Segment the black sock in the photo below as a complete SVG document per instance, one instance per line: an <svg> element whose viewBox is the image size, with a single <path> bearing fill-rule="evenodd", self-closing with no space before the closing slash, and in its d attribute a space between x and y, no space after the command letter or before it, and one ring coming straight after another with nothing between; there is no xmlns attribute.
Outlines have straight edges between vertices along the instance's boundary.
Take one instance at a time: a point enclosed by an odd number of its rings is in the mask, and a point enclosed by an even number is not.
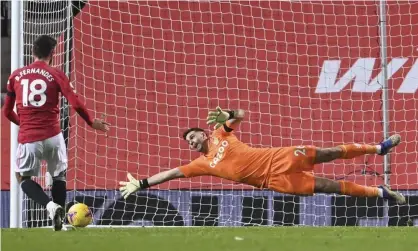
<svg viewBox="0 0 418 251"><path fill-rule="evenodd" d="M46 193L45 193L40 185L34 181L30 179L24 179L21 183L21 188L26 195L31 199L37 203L45 207L50 201L50 199Z"/></svg>
<svg viewBox="0 0 418 251"><path fill-rule="evenodd" d="M66 181L58 180L54 180L53 183L51 191L54 204L55 203L56 203L62 207L65 208L66 194Z"/></svg>

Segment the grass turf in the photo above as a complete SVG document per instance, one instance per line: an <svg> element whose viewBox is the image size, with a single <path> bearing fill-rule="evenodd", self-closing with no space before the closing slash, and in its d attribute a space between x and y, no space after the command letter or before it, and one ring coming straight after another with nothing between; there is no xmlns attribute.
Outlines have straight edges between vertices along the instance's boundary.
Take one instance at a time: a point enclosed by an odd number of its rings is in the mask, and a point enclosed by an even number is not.
<svg viewBox="0 0 418 251"><path fill-rule="evenodd" d="M234 250L245 251L260 251L264 250L295 251L301 250L306 251L326 250L339 251L360 251L365 250L369 251L376 250L380 251L417 250L418 246L418 228L412 227L384 228L349 227L237 227L233 228L215 227L196 227L180 228L87 228L63 232L54 232L50 229L1 229L1 251L24 250L35 251L39 250L74 251L95 250L102 251L106 250L119 251L144 251L148 250L159 251L179 250L184 251L203 251L207 250L226 251Z"/></svg>

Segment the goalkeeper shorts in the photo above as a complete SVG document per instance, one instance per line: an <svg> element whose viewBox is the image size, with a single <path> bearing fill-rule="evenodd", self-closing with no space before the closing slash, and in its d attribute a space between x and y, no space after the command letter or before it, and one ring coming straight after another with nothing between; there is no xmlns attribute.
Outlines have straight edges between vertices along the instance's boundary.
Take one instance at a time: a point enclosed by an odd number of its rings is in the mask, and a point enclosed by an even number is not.
<svg viewBox="0 0 418 251"><path fill-rule="evenodd" d="M314 168L316 153L316 146L295 146L293 147L285 147L280 149L273 158L271 170L268 181L268 188L274 191L290 194L303 195L312 195L314 192L315 182L315 178L312 172Z"/></svg>

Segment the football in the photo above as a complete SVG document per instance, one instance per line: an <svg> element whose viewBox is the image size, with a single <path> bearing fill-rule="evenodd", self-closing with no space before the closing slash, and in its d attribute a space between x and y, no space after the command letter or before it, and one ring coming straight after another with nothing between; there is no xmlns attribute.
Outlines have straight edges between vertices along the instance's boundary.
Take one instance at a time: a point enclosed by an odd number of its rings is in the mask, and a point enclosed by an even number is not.
<svg viewBox="0 0 418 251"><path fill-rule="evenodd" d="M79 203L72 205L67 214L68 223L69 222L72 226L77 227L85 227L89 225L92 221L93 219L92 214L88 206L82 203Z"/></svg>

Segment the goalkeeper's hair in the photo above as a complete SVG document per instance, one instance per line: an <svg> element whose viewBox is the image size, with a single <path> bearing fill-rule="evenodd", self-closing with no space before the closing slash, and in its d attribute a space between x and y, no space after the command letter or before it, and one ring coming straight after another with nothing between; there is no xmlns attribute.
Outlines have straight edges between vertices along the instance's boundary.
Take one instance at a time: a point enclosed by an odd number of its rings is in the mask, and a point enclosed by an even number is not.
<svg viewBox="0 0 418 251"><path fill-rule="evenodd" d="M186 130L183 134L183 139L186 140L186 136L191 132L202 132L207 133L204 131L205 130L197 127L193 127L195 128L190 128Z"/></svg>
<svg viewBox="0 0 418 251"><path fill-rule="evenodd" d="M33 55L39 59L45 59L49 57L52 53L57 43L56 39L53 38L47 35L41 35L35 40L33 44L32 51Z"/></svg>

